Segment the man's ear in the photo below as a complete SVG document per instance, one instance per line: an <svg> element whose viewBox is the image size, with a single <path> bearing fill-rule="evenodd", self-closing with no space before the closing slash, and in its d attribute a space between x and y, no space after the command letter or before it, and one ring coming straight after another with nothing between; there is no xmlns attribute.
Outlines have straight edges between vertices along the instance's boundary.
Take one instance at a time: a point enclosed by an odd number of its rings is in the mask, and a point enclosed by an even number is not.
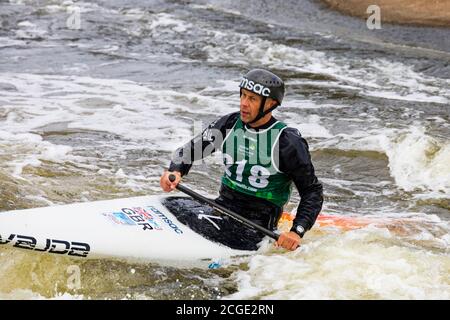
<svg viewBox="0 0 450 320"><path fill-rule="evenodd" d="M277 104L277 101L271 98L267 98L265 105L265 110L267 110L271 108L272 107Z"/></svg>

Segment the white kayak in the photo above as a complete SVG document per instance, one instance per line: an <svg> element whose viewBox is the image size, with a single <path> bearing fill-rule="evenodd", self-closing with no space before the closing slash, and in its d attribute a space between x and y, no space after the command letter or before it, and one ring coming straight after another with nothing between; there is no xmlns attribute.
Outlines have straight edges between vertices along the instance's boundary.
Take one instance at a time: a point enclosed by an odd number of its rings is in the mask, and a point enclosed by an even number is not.
<svg viewBox="0 0 450 320"><path fill-rule="evenodd" d="M216 222L222 218L195 206L170 211L163 203L175 199L175 205L183 201L189 204L190 198L182 197L145 196L130 198L71 204L30 209L0 212L0 245L29 250L46 254L64 255L84 259L110 258L144 262L155 262L159 264L186 267L196 266L203 267L214 265L217 261L229 259L230 257L250 254L254 252L234 249L213 240L201 232L203 225L207 226L206 230L217 227Z"/></svg>

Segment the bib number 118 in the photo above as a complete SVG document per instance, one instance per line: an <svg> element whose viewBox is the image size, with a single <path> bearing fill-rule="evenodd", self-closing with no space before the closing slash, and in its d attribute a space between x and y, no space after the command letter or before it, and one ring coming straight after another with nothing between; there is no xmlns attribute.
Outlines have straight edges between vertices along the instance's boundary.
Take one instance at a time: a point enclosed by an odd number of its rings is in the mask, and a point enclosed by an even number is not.
<svg viewBox="0 0 450 320"><path fill-rule="evenodd" d="M254 165L250 167L250 175L248 178L248 183L252 186L256 188L265 188L269 183L268 179L270 176L270 171L266 168L262 166L258 165ZM232 167L236 167L236 171L235 173L236 177L236 181L243 182L243 174L248 160L243 160L233 163L233 160L231 156L227 154L224 154L225 168L225 172L231 179L232 175L231 171Z"/></svg>

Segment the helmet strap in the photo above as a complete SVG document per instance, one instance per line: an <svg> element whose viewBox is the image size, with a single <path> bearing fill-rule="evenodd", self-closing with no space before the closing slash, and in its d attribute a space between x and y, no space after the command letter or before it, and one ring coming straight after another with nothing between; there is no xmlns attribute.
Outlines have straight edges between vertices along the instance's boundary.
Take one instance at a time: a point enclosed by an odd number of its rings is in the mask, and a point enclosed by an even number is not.
<svg viewBox="0 0 450 320"><path fill-rule="evenodd" d="M259 120L269 113L271 112L279 106L279 104L278 103L273 106L267 110L265 112L264 109L265 103L267 99L266 97L263 97L259 108L259 112L255 119L247 123L249 124L257 122Z"/></svg>

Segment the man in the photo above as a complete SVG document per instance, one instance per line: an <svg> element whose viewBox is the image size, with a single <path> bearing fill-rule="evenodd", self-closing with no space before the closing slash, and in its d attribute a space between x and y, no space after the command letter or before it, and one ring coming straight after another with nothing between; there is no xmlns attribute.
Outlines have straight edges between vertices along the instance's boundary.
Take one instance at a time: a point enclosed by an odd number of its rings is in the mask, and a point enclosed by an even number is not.
<svg viewBox="0 0 450 320"><path fill-rule="evenodd" d="M253 69L245 75L240 84L240 112L229 114L210 124L201 134L176 151L169 168L161 177L160 184L164 191L171 192L180 181L182 176L187 174L194 160L198 160L217 150L222 151L225 168L220 190L220 196L214 201L273 231L283 211L283 207L289 200L292 182L297 188L301 198L291 230L280 234L277 245L290 250L295 250L299 245L304 233L312 227L322 207L323 201L322 186L315 175L307 143L296 129L290 127L272 117L272 111L282 103L285 89L283 81L273 73L262 69ZM229 218L222 226L221 232L231 232L240 241L232 243L235 248L254 251L264 235L257 231L235 226ZM172 182L167 177L172 173L176 175L176 180Z"/></svg>

